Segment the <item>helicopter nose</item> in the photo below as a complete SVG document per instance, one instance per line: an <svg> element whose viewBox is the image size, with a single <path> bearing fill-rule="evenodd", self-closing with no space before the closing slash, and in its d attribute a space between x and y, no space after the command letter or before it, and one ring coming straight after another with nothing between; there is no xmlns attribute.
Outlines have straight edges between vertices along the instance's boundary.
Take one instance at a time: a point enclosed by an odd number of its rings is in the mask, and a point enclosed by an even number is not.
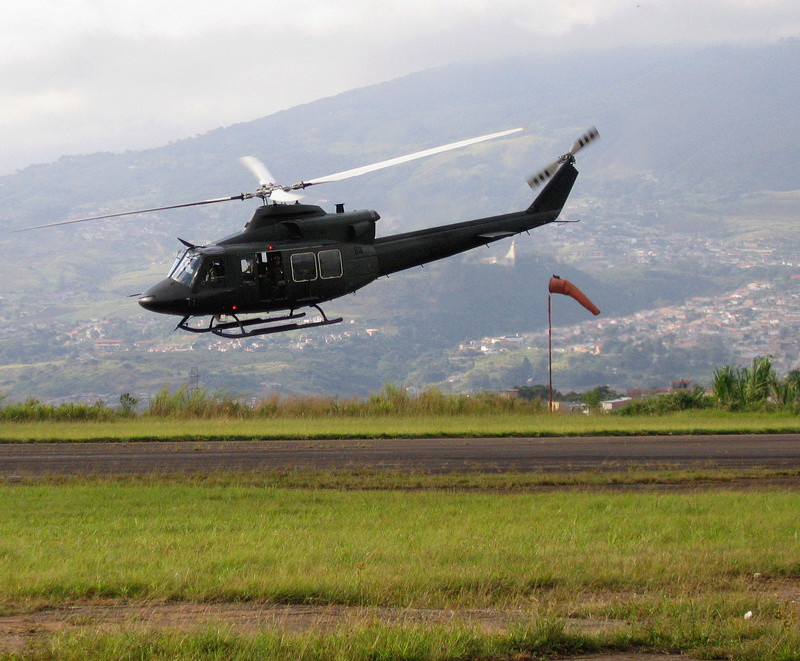
<svg viewBox="0 0 800 661"><path fill-rule="evenodd" d="M171 279L165 279L146 290L138 300L139 305L150 311L167 314L185 315L189 313L189 303L190 291L188 287Z"/></svg>

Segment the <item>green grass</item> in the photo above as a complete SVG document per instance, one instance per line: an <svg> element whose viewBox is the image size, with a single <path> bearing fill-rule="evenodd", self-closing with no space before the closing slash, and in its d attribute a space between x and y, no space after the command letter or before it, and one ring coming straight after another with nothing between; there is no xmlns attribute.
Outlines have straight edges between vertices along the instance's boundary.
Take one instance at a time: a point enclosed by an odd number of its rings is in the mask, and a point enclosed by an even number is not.
<svg viewBox="0 0 800 661"><path fill-rule="evenodd" d="M143 484L101 480L64 484L21 484L0 486L0 598L6 601L31 600L58 601L95 597L201 600L263 600L282 603L322 603L429 607L492 606L521 603L539 591L618 589L680 593L723 588L758 573L800 578L800 538L796 521L800 494L785 491L672 493L496 493L279 489L250 485L207 485L155 480Z"/></svg>
<svg viewBox="0 0 800 661"><path fill-rule="evenodd" d="M679 412L657 416L623 416L566 414L401 415L279 417L250 419L181 419L146 417L99 422L0 422L0 441L155 440L341 438L421 437L534 436L741 433L800 432L800 417L787 413L705 410Z"/></svg>
<svg viewBox="0 0 800 661"><path fill-rule="evenodd" d="M635 628L631 633L619 632L589 636L566 631L563 622L547 618L514 627L504 633L489 633L465 626L385 626L377 625L339 628L327 633L288 634L267 629L254 635L235 634L222 628L197 632L144 632L132 629L112 633L98 629L82 635L60 636L25 654L25 659L198 659L309 660L377 659L443 661L486 659L500 660L559 659L591 653L637 652L689 654L694 658L752 661L790 661L798 658L800 651L797 633L774 624L711 619L704 610L690 606L668 612L664 608L655 616L671 618L665 623L659 622L648 628Z"/></svg>
<svg viewBox="0 0 800 661"><path fill-rule="evenodd" d="M678 608L660 609L652 625L604 634L586 635L567 631L562 620L546 618L513 627L505 632L491 633L464 626L387 626L379 624L336 628L332 631L294 634L268 629L252 634L238 634L223 628L211 628L200 631L145 631L140 627L111 632L98 627L81 634L63 634L39 643L18 657L10 654L2 658L99 660L108 659L242 659L286 661L364 659L468 661L478 659L513 660L570 658L580 654L625 652L691 654L692 658L752 661L793 661L800 655L800 640L791 627L797 620L785 625L776 620L751 623L738 618L720 619L720 613L709 614L705 609L690 605Z"/></svg>
<svg viewBox="0 0 800 661"><path fill-rule="evenodd" d="M45 637L24 658L331 658L400 658L415 659L536 658L546 655L620 649L689 652L712 658L787 659L800 657L800 610L795 599L800 581L800 493L789 490L717 490L685 493L580 491L518 493L486 490L329 490L273 487L269 479L250 475L203 478L78 478L0 484L0 611L9 613L89 601L145 603L231 601L456 609L515 609L522 615L519 626L491 633L463 624L398 624L350 622L326 632L289 633L268 628L245 634L221 628L187 632L129 624L113 630L99 626ZM619 623L612 631L591 635L568 634L563 626L570 617L606 618Z"/></svg>
<svg viewBox="0 0 800 661"><path fill-rule="evenodd" d="M253 475L173 478L75 478L0 484L0 611L9 613L82 602L242 601L448 609L494 608L519 610L521 621L508 629L491 633L466 624L398 624L352 621L327 631L294 633L268 628L244 633L220 628L180 632L130 624L111 629L101 625L44 637L24 654L25 658L127 658L420 659L541 658L547 655L623 649L690 652L710 658L787 659L800 657L800 609L792 598L800 581L800 534L797 527L800 493L788 490L720 490L673 493L568 491L520 493L488 490L457 490L458 476L450 476L452 490L414 491L414 476L388 490L358 490L359 475L351 475L348 489L275 488L270 477ZM568 633L563 626L569 617L607 618L620 624L601 634ZM752 580L755 572L765 577L763 588Z"/></svg>
<svg viewBox="0 0 800 661"><path fill-rule="evenodd" d="M265 631L249 637L212 629L188 635L184 633L148 634L127 631L120 633L95 632L81 637L64 637L53 641L25 658L35 659L195 659L199 658L315 661L351 659L412 659L432 661L450 661L457 659L543 658L539 655L598 650L601 645L585 636L566 633L562 624L546 621L517 627L510 634L489 634L467 627L402 626L389 628L376 625L342 629L326 634L314 633L289 636L275 631Z"/></svg>

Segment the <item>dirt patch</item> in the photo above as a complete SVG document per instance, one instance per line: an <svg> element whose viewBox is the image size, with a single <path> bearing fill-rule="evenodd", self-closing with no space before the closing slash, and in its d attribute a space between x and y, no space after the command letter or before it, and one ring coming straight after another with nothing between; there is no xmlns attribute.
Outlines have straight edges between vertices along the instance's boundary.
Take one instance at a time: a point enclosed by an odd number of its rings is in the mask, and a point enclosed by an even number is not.
<svg viewBox="0 0 800 661"><path fill-rule="evenodd" d="M759 573L753 575L752 584L752 590L767 595L772 596L777 600L786 604L794 608L800 608L800 578L775 578Z"/></svg>
<svg viewBox="0 0 800 661"><path fill-rule="evenodd" d="M452 624L473 626L487 633L502 633L510 627L530 620L531 613L523 610L483 609L454 610L372 607L353 607L334 605L284 605L230 602L211 603L160 602L138 603L91 601L55 607L48 607L0 616L0 655L7 653L23 654L32 646L60 633L75 634L92 631L111 632L120 630L157 631L199 631L211 628L252 636L262 630L278 630L293 634L333 631L337 629L371 625L429 624L434 626ZM757 574L752 577L751 589L792 605L800 604L800 579L778 578ZM568 632L594 635L627 630L629 626L625 621L584 618L570 618L565 621ZM631 653L612 654L576 657L576 661L694 661L684 656ZM585 595L586 602L598 599L600 594Z"/></svg>
<svg viewBox="0 0 800 661"><path fill-rule="evenodd" d="M434 625L463 624L476 627L487 633L501 632L513 625L526 621L528 614L522 611L484 609L462 610L411 609L364 607L231 603L163 603L141 604L117 603L83 603L0 616L0 653L22 653L33 643L59 633L79 633L83 631L113 631L119 629L167 630L190 631L212 627L245 634L253 634L265 629L276 629L292 633L303 633L309 631L330 631L343 627L377 624L430 624ZM573 618L567 621L567 629L592 634L625 629L626 623L607 620Z"/></svg>
<svg viewBox="0 0 800 661"><path fill-rule="evenodd" d="M692 657L688 657L681 655L642 654L634 653L617 653L610 655L598 655L587 657L573 657L572 661L700 661Z"/></svg>

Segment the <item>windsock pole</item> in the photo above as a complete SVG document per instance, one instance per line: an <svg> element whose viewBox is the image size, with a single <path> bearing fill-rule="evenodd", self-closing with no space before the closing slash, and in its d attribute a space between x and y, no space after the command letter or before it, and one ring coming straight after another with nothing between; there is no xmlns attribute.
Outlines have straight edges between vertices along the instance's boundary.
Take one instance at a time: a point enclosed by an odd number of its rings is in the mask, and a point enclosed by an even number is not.
<svg viewBox="0 0 800 661"><path fill-rule="evenodd" d="M549 371L549 413L553 412L552 362L552 324L551 301L552 293L557 293L567 295L573 298L593 314L598 315L600 311L577 287L567 280L563 279L555 275L549 280L548 291L548 349Z"/></svg>
<svg viewBox="0 0 800 661"><path fill-rule="evenodd" d="M552 413L553 409L553 397L552 374L552 325L551 302L552 294L548 294L548 344L549 388L549 412Z"/></svg>

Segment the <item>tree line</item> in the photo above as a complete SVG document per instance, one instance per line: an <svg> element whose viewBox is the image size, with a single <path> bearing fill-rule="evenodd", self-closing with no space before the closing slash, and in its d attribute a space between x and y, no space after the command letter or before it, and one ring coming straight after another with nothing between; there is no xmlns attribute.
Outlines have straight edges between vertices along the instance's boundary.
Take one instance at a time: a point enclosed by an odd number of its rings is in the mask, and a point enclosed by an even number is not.
<svg viewBox="0 0 800 661"><path fill-rule="evenodd" d="M710 392L701 387L696 387L693 391L664 394L632 402L616 412L622 415L655 414L680 410L710 408L714 407L731 411L759 410L800 413L800 370L796 369L781 379L775 370L771 356L755 357L749 367L726 365L714 371Z"/></svg>
<svg viewBox="0 0 800 661"><path fill-rule="evenodd" d="M483 392L476 395L449 394L432 387L416 394L395 384L386 384L380 391L365 398L346 398L318 396L286 396L274 395L254 401L248 401L227 391L212 392L186 385L174 392L164 388L144 407L129 393L122 394L116 406L100 401L91 403L71 402L51 405L34 398L23 402L3 404L4 396L0 394L0 420L11 421L109 421L118 419L142 417L205 418L243 418L399 415L473 415L515 413L544 413L548 408L549 390L547 385L522 386L516 389L516 395ZM794 370L782 379L776 374L771 356L756 357L748 368L727 365L715 370L710 392L703 388L657 395L631 402L613 413L623 415L643 415L715 407L733 411L752 410L800 412L800 370ZM554 391L554 400L581 402L590 410L599 409L602 401L616 398L621 395L604 384L582 393Z"/></svg>

